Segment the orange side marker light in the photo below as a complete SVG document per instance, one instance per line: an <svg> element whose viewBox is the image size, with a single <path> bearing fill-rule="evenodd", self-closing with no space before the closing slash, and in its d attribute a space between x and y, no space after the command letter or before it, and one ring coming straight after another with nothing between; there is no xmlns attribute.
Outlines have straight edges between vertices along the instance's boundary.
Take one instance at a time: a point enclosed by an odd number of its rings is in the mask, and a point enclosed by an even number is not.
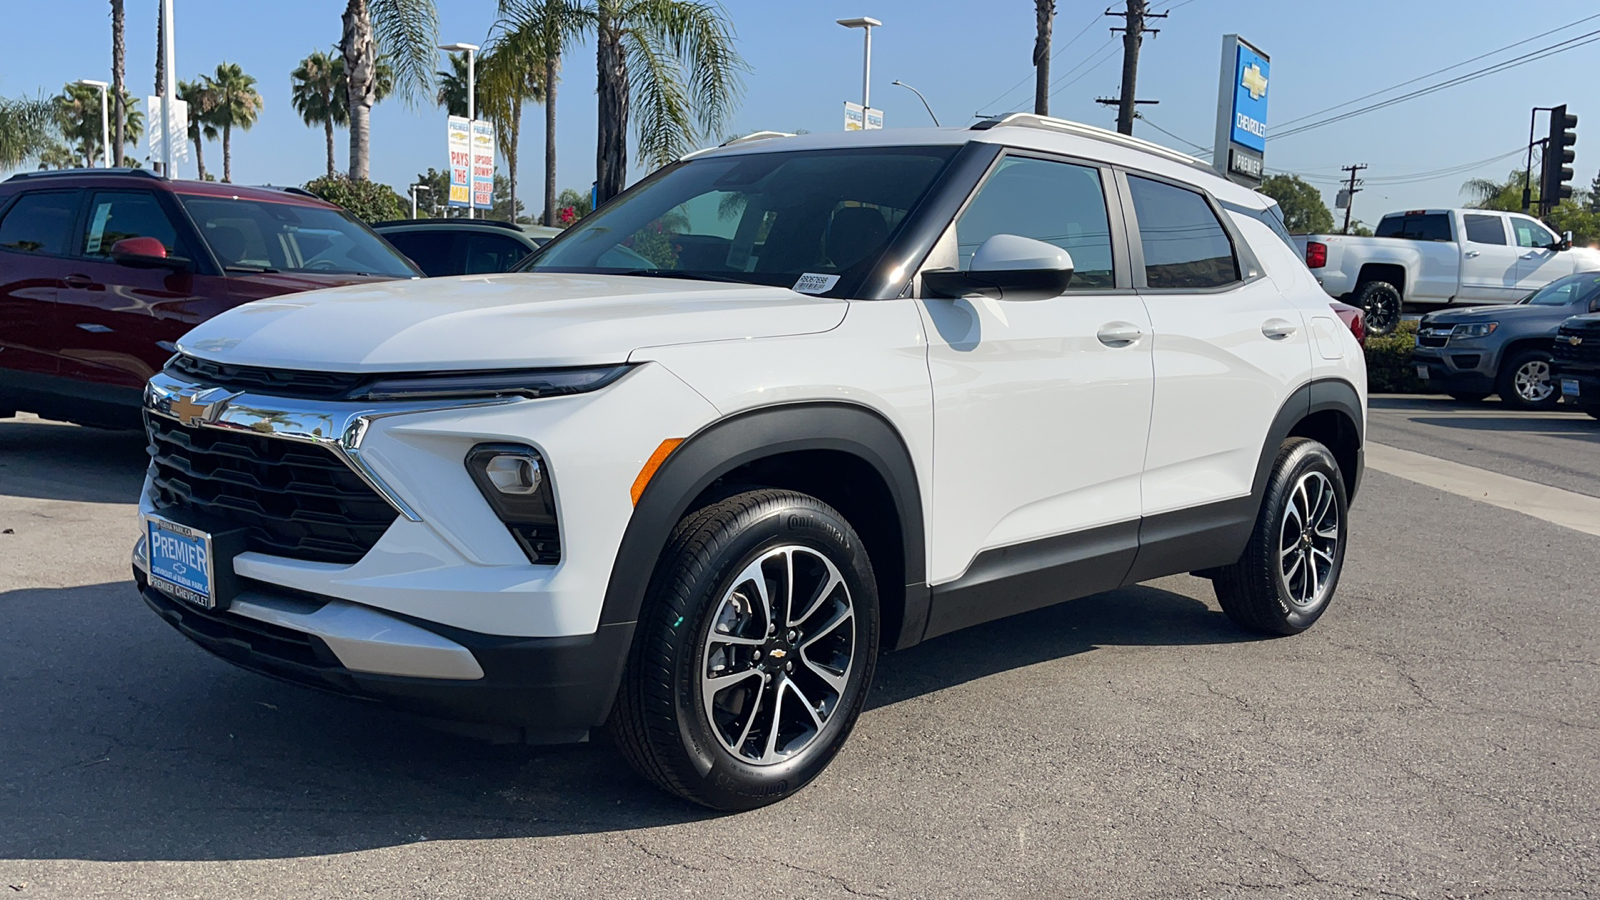
<svg viewBox="0 0 1600 900"><path fill-rule="evenodd" d="M631 488L632 503L636 506L645 489L660 467L682 442L683 438L664 439L651 455L639 473Z"/></svg>

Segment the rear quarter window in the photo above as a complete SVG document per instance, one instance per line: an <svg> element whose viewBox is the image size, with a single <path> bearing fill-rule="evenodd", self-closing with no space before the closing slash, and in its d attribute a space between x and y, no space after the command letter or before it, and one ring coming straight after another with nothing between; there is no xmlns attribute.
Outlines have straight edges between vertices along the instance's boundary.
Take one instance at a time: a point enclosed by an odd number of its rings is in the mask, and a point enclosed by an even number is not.
<svg viewBox="0 0 1600 900"><path fill-rule="evenodd" d="M1383 217L1373 236L1425 241L1450 242L1453 238L1448 214L1411 214Z"/></svg>
<svg viewBox="0 0 1600 900"><path fill-rule="evenodd" d="M20 196L0 220L0 249L18 252L48 255L63 255L70 240L70 233L80 194L76 191L27 192Z"/></svg>

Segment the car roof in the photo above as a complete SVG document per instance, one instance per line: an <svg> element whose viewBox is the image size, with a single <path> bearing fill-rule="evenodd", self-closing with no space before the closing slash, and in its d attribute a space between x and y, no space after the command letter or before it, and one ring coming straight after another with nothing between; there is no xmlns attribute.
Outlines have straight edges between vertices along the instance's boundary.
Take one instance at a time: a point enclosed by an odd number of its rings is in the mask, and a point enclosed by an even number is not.
<svg viewBox="0 0 1600 900"><path fill-rule="evenodd" d="M13 190L28 187L130 187L161 190L182 195L225 197L329 208L340 208L298 187L250 186L217 182L168 179L144 169L113 168L109 169L67 169L17 173L6 180L4 186Z"/></svg>
<svg viewBox="0 0 1600 900"><path fill-rule="evenodd" d="M1253 209L1265 209L1275 202L1258 192L1224 178L1209 163L1161 145L1076 122L1029 114L1013 114L964 127L918 128L785 135L773 132L759 133L687 155L684 159L801 150L839 149L861 147L955 146L971 143L988 143L1078 157L1141 170L1204 188L1219 199Z"/></svg>

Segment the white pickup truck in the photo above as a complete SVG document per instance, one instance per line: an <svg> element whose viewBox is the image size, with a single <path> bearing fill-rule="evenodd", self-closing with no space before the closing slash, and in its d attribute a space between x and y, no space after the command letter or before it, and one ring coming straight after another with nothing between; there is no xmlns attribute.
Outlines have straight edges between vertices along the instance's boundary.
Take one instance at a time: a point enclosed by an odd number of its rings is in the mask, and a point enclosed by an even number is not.
<svg viewBox="0 0 1600 900"><path fill-rule="evenodd" d="M1600 251L1571 247L1570 234L1560 237L1539 221L1524 214L1474 209L1430 209L1390 213L1381 219L1372 238L1343 235L1306 235L1295 238L1311 271L1329 295L1365 309L1368 332L1380 335L1392 332L1398 325L1405 305L1421 305L1513 303L1552 281L1575 272L1600 270Z"/></svg>

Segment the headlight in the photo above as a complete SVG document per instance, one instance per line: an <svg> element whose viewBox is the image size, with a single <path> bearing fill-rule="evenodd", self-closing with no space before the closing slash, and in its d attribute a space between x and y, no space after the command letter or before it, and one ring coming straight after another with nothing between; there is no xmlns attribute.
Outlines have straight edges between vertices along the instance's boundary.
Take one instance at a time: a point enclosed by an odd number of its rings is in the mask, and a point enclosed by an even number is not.
<svg viewBox="0 0 1600 900"><path fill-rule="evenodd" d="M1483 323L1457 324L1451 331L1451 338L1478 338L1487 336L1493 333L1498 327L1498 322L1485 322Z"/></svg>
<svg viewBox="0 0 1600 900"><path fill-rule="evenodd" d="M596 390L616 380L628 371L629 365L567 369L493 371L386 377L378 377L350 399L378 401L519 397L534 398L581 393Z"/></svg>
<svg viewBox="0 0 1600 900"><path fill-rule="evenodd" d="M528 446L516 444L480 444L471 449L464 460L469 473L488 503L526 554L531 563L553 565L561 560L561 544L549 473L540 452Z"/></svg>

